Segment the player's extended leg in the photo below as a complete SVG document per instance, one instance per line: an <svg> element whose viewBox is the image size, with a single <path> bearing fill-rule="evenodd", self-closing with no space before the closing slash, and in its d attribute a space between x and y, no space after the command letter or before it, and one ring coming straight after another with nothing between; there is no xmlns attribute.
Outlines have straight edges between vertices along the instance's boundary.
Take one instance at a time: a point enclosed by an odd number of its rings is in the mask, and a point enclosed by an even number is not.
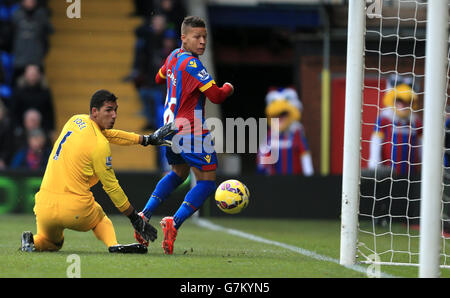
<svg viewBox="0 0 450 298"><path fill-rule="evenodd" d="M173 254L173 245L177 235L178 230L184 221L203 205L204 201L212 194L213 194L216 188L215 178L216 178L215 170L209 171L202 171L194 167L193 170L197 180L197 184L188 192L182 204L173 217L166 217L162 219L161 224L164 235L164 239L162 244L165 254Z"/></svg>
<svg viewBox="0 0 450 298"><path fill-rule="evenodd" d="M102 208L99 204L95 202L93 209L91 213L97 213L99 216L94 217L93 219L95 223L91 228L95 236L107 246L110 253L138 253L143 254L147 253L147 247L139 243L127 244L126 245L117 243L117 240L114 227L111 221L104 213ZM81 230L90 226L82 226L78 227ZM91 220L86 223L92 222Z"/></svg>
<svg viewBox="0 0 450 298"><path fill-rule="evenodd" d="M21 251L27 252L38 251L57 251L61 249L64 243L63 228L57 227L44 227L38 223L37 230L37 234L33 236L32 232L28 231L22 233L21 242Z"/></svg>
<svg viewBox="0 0 450 298"><path fill-rule="evenodd" d="M118 244L115 232L114 227L110 219L106 216L104 216L102 220L93 228L93 232L97 238L101 241L108 247Z"/></svg>
<svg viewBox="0 0 450 298"><path fill-rule="evenodd" d="M33 240L36 251L57 251L61 249L63 245L64 241L63 228L61 227L48 225L40 223L37 219L37 234L33 236Z"/></svg>
<svg viewBox="0 0 450 298"><path fill-rule="evenodd" d="M116 237L115 230L113 225L110 219L105 215L99 223L92 229L96 237L100 240L107 246L110 253L138 253L143 254L147 253L147 247L141 244L136 243L124 245L125 244L118 244Z"/></svg>
<svg viewBox="0 0 450 298"><path fill-rule="evenodd" d="M184 221L191 216L194 212L200 208L208 197L213 194L216 189L216 174L215 170L207 171L202 171L197 168L193 167L193 171L195 175L197 183L187 194L182 204L177 211L173 217L174 219L174 227L178 230Z"/></svg>
<svg viewBox="0 0 450 298"><path fill-rule="evenodd" d="M178 164L172 166L172 171L163 177L158 183L156 187L143 210L142 209L142 214L148 219L149 219L158 206L165 201L174 190L186 179L189 174L189 166L186 164Z"/></svg>
<svg viewBox="0 0 450 298"><path fill-rule="evenodd" d="M36 251L56 251L60 250L64 242L64 227L58 223L57 202L51 198L48 198L44 196L36 197L34 210L36 217L37 234L33 236L31 232L24 232L22 235L22 250L26 251L27 242L24 249L24 241L27 241L29 245L32 241Z"/></svg>
<svg viewBox="0 0 450 298"><path fill-rule="evenodd" d="M172 164L172 171L161 179L158 183L156 187L142 212L138 213L145 218L144 219L148 221L153 213L161 203L163 203L169 196L188 176L190 172L190 167L185 162L180 164ZM142 238L139 234L135 232L135 239L140 243L144 245L148 246L149 243Z"/></svg>

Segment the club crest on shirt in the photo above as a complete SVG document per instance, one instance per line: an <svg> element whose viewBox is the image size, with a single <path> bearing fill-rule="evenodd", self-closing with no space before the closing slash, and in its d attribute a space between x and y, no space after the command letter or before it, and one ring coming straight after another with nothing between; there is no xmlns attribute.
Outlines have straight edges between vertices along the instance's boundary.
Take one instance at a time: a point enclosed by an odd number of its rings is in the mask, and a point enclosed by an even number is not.
<svg viewBox="0 0 450 298"><path fill-rule="evenodd" d="M110 156L106 157L106 166L109 168L113 167L112 166L112 158L113 157Z"/></svg>
<svg viewBox="0 0 450 298"><path fill-rule="evenodd" d="M210 76L205 69L202 69L197 75L200 79L200 80L204 81L208 79Z"/></svg>

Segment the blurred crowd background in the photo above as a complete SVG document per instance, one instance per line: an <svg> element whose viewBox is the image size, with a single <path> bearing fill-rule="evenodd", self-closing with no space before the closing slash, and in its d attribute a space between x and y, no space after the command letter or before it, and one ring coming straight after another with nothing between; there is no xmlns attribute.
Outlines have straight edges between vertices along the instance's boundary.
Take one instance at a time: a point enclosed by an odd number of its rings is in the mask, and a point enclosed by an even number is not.
<svg viewBox="0 0 450 298"><path fill-rule="evenodd" d="M70 19L67 10L71 4L63 1L29 0L0 0L0 51L1 55L0 82L0 169L7 170L16 169L43 170L52 145L61 127L72 114L89 112L86 108L90 96L96 89L109 88L121 99L121 128L141 133L152 131L161 125L165 88L154 84L154 76L169 52L180 46L180 24L186 15L199 14L208 21L209 44L208 53L204 59L209 71L219 84L230 80L235 86L237 91L234 97L220 107L207 107L211 115L224 119L279 117L265 113L274 91L279 91L277 100L283 100L283 89L289 89L296 93L287 110L279 112L286 118L285 138L295 138L296 145L293 152L289 152L299 164L285 166L285 161L272 168L260 167L257 154L223 154L223 171L230 173L252 172L283 174L313 174L320 165L320 141L315 130L320 122L320 78L323 42L324 12L334 7L338 9L336 20L345 8L344 1L285 1L280 5L275 1L262 1L256 4L251 1L191 1L177 0L81 1L81 19ZM137 151L125 152L121 149L113 149L116 169L159 171L166 170L161 153L156 148L145 154ZM308 156L306 169L300 158L305 152ZM311 143L307 138L308 134L312 134ZM337 28L346 24L336 24Z"/></svg>
<svg viewBox="0 0 450 298"><path fill-rule="evenodd" d="M221 170L228 174L257 173L267 174L338 175L342 174L342 157L347 29L347 0L292 0L276 1L192 0L81 0L80 19L71 19L67 12L74 4L61 1L31 0L0 0L0 169L16 169L43 170L49 151L61 127L70 116L76 113L88 113L87 104L91 95L99 88L109 89L119 97L119 121L116 128L143 133L152 131L162 124L162 113L165 97L165 88L154 84L154 76L168 54L180 45L180 24L186 15L199 15L207 20L209 39L207 52L201 59L220 86L227 80L235 85L236 93L220 107L206 105L210 115L223 119L278 118L284 121L281 132L280 163L267 168L259 164L262 153L220 154ZM415 29L416 39L383 38L383 43L375 36L367 35L366 46L374 50L366 52L366 67L377 66L381 63L380 73L391 74L390 66L397 74L410 72L415 74L413 86L420 107L422 96L421 87L424 62L424 27L419 24ZM159 149L146 150L113 148L116 169L159 172L167 169ZM365 100L380 102L392 78L367 71L365 85L377 85L378 91L365 91ZM370 139L376 120L376 111L365 109L363 118L369 117L371 124L363 127L363 138ZM399 23L388 19L383 22L383 32L393 32ZM396 1L384 1L383 14L397 11ZM362 145L363 167L367 167L370 149L366 143ZM414 5L404 4L398 15L414 13ZM399 53L413 49L415 55L389 55L394 48ZM379 19L367 19L368 28L379 26ZM411 28L411 24L403 21L400 25L406 31ZM415 11L416 18L421 19L423 11Z"/></svg>
<svg viewBox="0 0 450 298"><path fill-rule="evenodd" d="M61 125L57 126L55 106L62 103L53 96L51 80L47 78L46 58L51 50L51 38L56 29L51 18L56 13L47 0L0 0L0 51L1 55L0 76L0 170L11 169L19 169L41 171L45 168L48 157ZM142 113L147 121L141 130L153 130L160 126L161 118L159 112L164 102L164 88L154 85L154 76L168 54L179 45L180 25L186 14L183 0L143 1L135 0L133 4L134 9L126 17L137 19L141 22L134 30L135 43L131 45L133 49L133 60L128 74L123 70L124 76L116 80L133 84L142 103ZM57 27L56 32L65 30ZM90 99L86 97L86 106Z"/></svg>
<svg viewBox="0 0 450 298"><path fill-rule="evenodd" d="M280 207L280 214L286 215L287 209L292 209L292 216L314 214L333 217L338 213L342 171L347 51L347 0L76 0L69 2L61 0L0 0L0 186L14 205L17 190L32 194L40 182L21 182L22 174L40 177L44 170L53 144L65 122L74 114L89 113L89 100L97 89L107 89L118 95L119 113L115 128L147 134L162 124L162 112L165 99L165 87L155 85L154 76L169 53L180 46L180 24L186 15L196 15L205 19L208 25L208 44L205 54L200 58L219 86L228 81L234 85L236 93L219 106L206 102L206 116L227 119L280 119L280 139L272 142L270 134L267 142L251 153L250 126L246 131L245 153L238 153L238 143L230 153L225 140L216 139L216 149L220 150L218 175L244 179L264 199L270 200L271 194L294 205L290 208ZM367 1L368 12L374 12L366 17L364 99L362 112L361 173L361 193L374 198L386 197L385 193L398 188L399 197L417 197L420 192L420 158L424 71L426 10L422 0L410 1L383 0L382 15L377 15L376 1ZM130 186L142 178L140 174L159 176L167 170L163 151L157 148L111 146L114 168ZM269 165L261 162L267 154L269 147L279 152L278 162ZM379 212L385 212L385 204L379 204ZM376 213L369 202L370 216ZM264 208L253 211L262 216ZM404 127L392 135L394 127ZM445 156L446 167L450 159L450 154ZM450 119L445 124L450 133ZM372 178L384 181L382 186ZM447 148L450 140L447 133ZM146 197L140 193L135 197Z"/></svg>
<svg viewBox="0 0 450 298"><path fill-rule="evenodd" d="M47 1L41 0L26 0L22 1L2 0L0 10L0 49L1 57L0 80L0 169L10 168L14 169L21 168L32 170L41 170L45 165L47 161L55 131L54 108L54 100L52 96L51 88L45 76L45 58L48 53L50 44L49 39L54 30L51 21Z"/></svg>

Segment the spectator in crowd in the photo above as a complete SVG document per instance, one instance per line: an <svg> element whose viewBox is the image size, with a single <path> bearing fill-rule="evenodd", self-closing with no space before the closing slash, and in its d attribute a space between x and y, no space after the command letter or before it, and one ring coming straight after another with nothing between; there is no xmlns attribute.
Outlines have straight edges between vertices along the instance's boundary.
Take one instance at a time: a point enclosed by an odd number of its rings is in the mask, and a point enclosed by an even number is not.
<svg viewBox="0 0 450 298"><path fill-rule="evenodd" d="M140 85L138 88L141 100L144 107L144 111L147 121L147 125L144 129L154 130L159 125L156 122L158 106L163 105L163 88L155 83L154 76L164 61L165 56L162 56L163 41L166 28L166 20L164 15L154 15L151 19L151 26L149 27L139 28L142 30L141 34L145 36L145 43L143 52L140 60L142 63L139 67L141 78Z"/></svg>
<svg viewBox="0 0 450 298"><path fill-rule="evenodd" d="M158 111L162 109L164 104L164 90L159 86L155 85L154 80L155 73L164 62L165 57L173 50L178 47L177 42L179 35L180 25L185 15L185 4L183 0L157 0L143 1L135 0L135 15L143 16L143 24L138 27L135 32L137 38L135 46L135 55L134 60L130 74L124 78L124 81L133 81L138 91L143 107L143 113L147 119L147 123L143 130L152 130L161 124L160 119L157 119Z"/></svg>
<svg viewBox="0 0 450 298"><path fill-rule="evenodd" d="M8 112L5 105L0 100L0 170L6 169L9 164L12 153L13 148L12 147L13 142L12 141L12 127L11 122L9 118Z"/></svg>
<svg viewBox="0 0 450 298"><path fill-rule="evenodd" d="M158 43L158 37L163 35L162 34L166 28L165 17L162 15L155 15L151 17L144 18L142 24L136 28L135 32L136 40L134 51L134 58L131 72L129 76L124 79L127 80L134 80L137 85L142 79L142 73L150 53L148 51L160 46L161 42ZM160 39L162 40L162 36Z"/></svg>
<svg viewBox="0 0 450 298"><path fill-rule="evenodd" d="M158 110L161 110L164 103L164 87L156 84L154 78L159 69L164 62L165 57L176 47L176 36L173 30L167 29L165 16L161 14L155 14L150 19L146 19L141 26L136 29L137 42L135 48L135 55L132 73L124 80L133 80L138 92L143 105L143 113L147 120L147 125L142 129L147 130L153 130L161 124L158 118Z"/></svg>
<svg viewBox="0 0 450 298"><path fill-rule="evenodd" d="M28 141L28 136L30 132L37 129L41 130L45 132L42 128L41 124L42 122L42 117L40 112L35 109L30 109L25 112L23 119L23 126L16 127L13 131L14 142L13 143L13 148L14 152L16 152L27 145ZM52 141L48 135L46 135L46 142L49 147L52 143Z"/></svg>
<svg viewBox="0 0 450 298"><path fill-rule="evenodd" d="M163 14L166 18L167 28L174 30L177 34L176 38L178 38L181 34L180 30L181 26L180 26L186 14L186 10L183 1L179 0L160 0L159 10L161 14Z"/></svg>
<svg viewBox="0 0 450 298"><path fill-rule="evenodd" d="M310 176L314 174L312 160L303 126L300 122L301 118L302 104L295 89L290 87L285 88L279 88L270 90L266 96L266 115L268 119L268 124L270 128L272 118L279 118L279 136L272 136L269 128L267 144L260 146L257 156L257 168L259 172L268 175L299 175ZM278 150L278 159L275 163L271 164L265 162L263 158L270 153Z"/></svg>
<svg viewBox="0 0 450 298"><path fill-rule="evenodd" d="M154 8L154 0L133 0L134 4L134 12L131 14L134 16L143 16L143 17L151 15L152 12Z"/></svg>
<svg viewBox="0 0 450 298"><path fill-rule="evenodd" d="M174 30L169 29L165 32L162 44L162 55L167 56L176 48L178 47L176 33Z"/></svg>
<svg viewBox="0 0 450 298"><path fill-rule="evenodd" d="M55 126L54 110L52 94L48 86L37 65L30 65L26 67L24 75L18 79L17 87L14 90L12 96L12 111L16 127L17 126L21 126L23 122L25 111L32 109L36 109L42 115L42 121L41 125L43 130L51 137L53 137Z"/></svg>
<svg viewBox="0 0 450 298"><path fill-rule="evenodd" d="M168 18L169 26L175 25L176 26L171 28L179 27L185 15L185 0L133 0L134 4L134 11L131 16L148 17L155 13L161 13L165 14Z"/></svg>
<svg viewBox="0 0 450 298"><path fill-rule="evenodd" d="M44 170L47 164L48 160L51 150L48 144L47 146L45 133L40 129L34 129L28 134L27 139L27 145L19 150L14 156L11 163L11 169L25 169L35 171Z"/></svg>
<svg viewBox="0 0 450 298"><path fill-rule="evenodd" d="M20 8L13 13L12 20L13 29L12 36L12 53L14 56L14 79L13 84L15 84L15 80L22 74L27 66L31 64L40 66L42 69L44 60L49 48L49 44L48 35L53 32L53 27L49 21L48 12L44 7L39 6L37 0L22 0Z"/></svg>

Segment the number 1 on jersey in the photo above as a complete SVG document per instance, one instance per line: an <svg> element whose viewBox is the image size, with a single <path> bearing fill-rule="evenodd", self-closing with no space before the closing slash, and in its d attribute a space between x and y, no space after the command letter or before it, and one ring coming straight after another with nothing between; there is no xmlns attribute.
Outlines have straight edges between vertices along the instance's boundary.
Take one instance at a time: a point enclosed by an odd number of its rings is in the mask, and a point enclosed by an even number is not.
<svg viewBox="0 0 450 298"><path fill-rule="evenodd" d="M58 160L62 147L62 146L66 141L68 137L72 134L72 131L67 131L67 132L64 136L59 144L55 154L53 158L54 160Z"/></svg>

